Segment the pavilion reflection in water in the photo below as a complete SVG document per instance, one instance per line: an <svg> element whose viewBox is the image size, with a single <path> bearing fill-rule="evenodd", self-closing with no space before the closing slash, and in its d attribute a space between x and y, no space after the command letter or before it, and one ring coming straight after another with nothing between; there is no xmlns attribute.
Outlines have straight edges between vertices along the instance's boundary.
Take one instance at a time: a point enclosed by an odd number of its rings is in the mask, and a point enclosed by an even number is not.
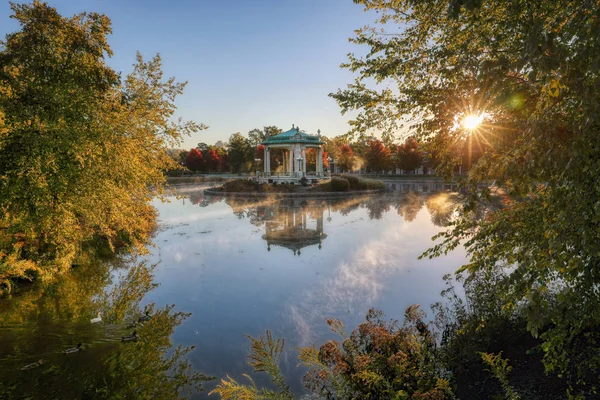
<svg viewBox="0 0 600 400"><path fill-rule="evenodd" d="M267 207L266 214L265 228L266 232L262 237L267 243L267 248L270 252L272 246L279 246L287 248L293 251L295 255L300 255L303 248L308 246L317 245L320 250L322 247L322 242L327 236L323 231L323 218L324 208L310 207L303 207L293 203L282 204L272 207Z"/></svg>
<svg viewBox="0 0 600 400"><path fill-rule="evenodd" d="M273 246L285 247L300 255L305 247L316 245L321 250L323 240L328 236L324 232L324 214L327 213L327 222L331 221L331 212L338 213L344 216L361 209L366 212L366 217L370 219L381 219L388 211L395 210L407 223L415 220L420 211L425 207L434 226L446 227L452 220L458 208L464 205L465 196L449 189L441 191L428 191L436 186L426 183L411 183L412 187L405 191L403 187L392 186L386 194L334 199L279 199L275 197L265 199L207 196L190 197L195 204L205 207L212 203L224 200L232 209L234 214L240 219L247 219L256 227L264 227L265 231L261 238L267 242L267 251ZM488 212L502 208L501 196L492 196L492 202L488 204L480 204L477 209L477 217L481 218Z"/></svg>

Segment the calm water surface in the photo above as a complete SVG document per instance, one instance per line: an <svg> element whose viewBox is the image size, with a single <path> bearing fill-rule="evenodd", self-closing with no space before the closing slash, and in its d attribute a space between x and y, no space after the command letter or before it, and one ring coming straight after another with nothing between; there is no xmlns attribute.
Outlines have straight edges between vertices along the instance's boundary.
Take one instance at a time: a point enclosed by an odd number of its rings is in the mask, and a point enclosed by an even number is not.
<svg viewBox="0 0 600 400"><path fill-rule="evenodd" d="M197 346L187 357L196 371L219 377L231 376L242 381L242 374L251 372L246 359L250 342L244 335L257 336L270 329L276 337L285 337L287 349L282 360L282 367L293 389L300 395L302 370L297 368L295 347L321 343L336 336L328 330L325 318L340 318L349 330L357 326L371 307L383 310L387 317L401 319L407 305L419 303L426 312L433 302L440 300L440 291L444 288L443 275L454 271L466 261L461 249L445 257L433 260L417 260L418 256L432 243L431 238L452 215L458 196L432 184L394 184L394 192L370 197L329 200L249 200L203 196L202 187L178 188L184 198L171 197L169 203L154 202L160 213L159 225L150 254L144 256L148 265L157 264L153 272L157 288L140 291L132 303L140 313L145 305L154 303L156 308L174 304L176 310L192 313L190 317L167 333L174 345ZM40 358L46 360L42 366L26 371L32 385L43 385L48 376L48 365L59 363L63 385L73 385L72 391L60 389L60 396L78 393L76 374L93 367L95 357L121 350L118 338L128 331L124 317L93 326L89 321L98 309L98 297L116 287L134 260L124 260L101 271L105 278L91 277L92 272L75 269L67 287L63 284L43 296L34 288L0 302L0 310L3 314L0 340L3 381L19 384L23 374L21 367ZM82 340L90 348L80 358L54 356L67 346ZM207 383L204 387L210 390L216 383ZM44 392L32 389L36 397ZM205 399L206 393L193 396Z"/></svg>

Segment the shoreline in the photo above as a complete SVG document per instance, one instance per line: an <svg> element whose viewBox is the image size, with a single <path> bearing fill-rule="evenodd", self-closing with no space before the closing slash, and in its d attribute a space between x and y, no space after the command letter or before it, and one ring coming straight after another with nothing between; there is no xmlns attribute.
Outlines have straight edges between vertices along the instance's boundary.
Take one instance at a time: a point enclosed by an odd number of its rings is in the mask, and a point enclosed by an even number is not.
<svg viewBox="0 0 600 400"><path fill-rule="evenodd" d="M356 191L338 192L295 192L290 193L278 192L269 193L251 192L226 192L219 190L210 188L208 189L204 189L204 194L212 196L237 197L257 197L262 198L266 197L283 198L335 198L359 196L369 195L383 193L387 190L383 189L367 190Z"/></svg>

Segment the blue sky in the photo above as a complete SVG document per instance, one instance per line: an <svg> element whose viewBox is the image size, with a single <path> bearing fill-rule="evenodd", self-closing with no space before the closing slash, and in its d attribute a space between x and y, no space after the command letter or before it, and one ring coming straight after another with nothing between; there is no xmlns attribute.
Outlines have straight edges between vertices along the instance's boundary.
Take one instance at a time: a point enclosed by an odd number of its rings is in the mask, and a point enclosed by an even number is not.
<svg viewBox="0 0 600 400"><path fill-rule="evenodd" d="M213 143L218 140L226 140L234 131L246 134L249 130L266 125L276 125L287 130L294 123L310 133L320 129L325 136L332 137L347 132L349 115L342 116L336 102L326 95L353 81L353 74L338 67L349 52L360 53L360 48L348 42L354 30L372 22L373 16L349 0L77 0L49 0L50 4L66 17L86 10L104 13L112 20L113 34L108 38L115 55L108 63L118 71L129 73L138 49L147 59L160 52L165 74L189 83L185 92L178 100L178 116L207 124L210 128L185 139L183 147L193 147L199 142ZM11 13L8 1L0 0L0 36L19 29L18 24L8 17Z"/></svg>

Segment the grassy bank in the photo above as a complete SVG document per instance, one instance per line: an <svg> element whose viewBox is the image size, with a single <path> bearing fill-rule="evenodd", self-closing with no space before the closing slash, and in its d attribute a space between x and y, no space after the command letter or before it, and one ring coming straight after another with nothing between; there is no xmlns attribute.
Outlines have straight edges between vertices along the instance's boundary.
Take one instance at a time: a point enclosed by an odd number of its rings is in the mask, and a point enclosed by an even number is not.
<svg viewBox="0 0 600 400"><path fill-rule="evenodd" d="M338 177L334 177L330 180L315 185L273 184L262 183L249 179L232 179L225 182L218 190L229 193L298 193L313 192L317 193L338 192L373 190L382 190L386 187L382 181L367 179L349 175L343 175Z"/></svg>
<svg viewBox="0 0 600 400"><path fill-rule="evenodd" d="M353 175L341 175L339 176L335 176L329 181L319 185L321 191L337 192L361 190L381 190L385 189L385 184L380 180L370 179Z"/></svg>

